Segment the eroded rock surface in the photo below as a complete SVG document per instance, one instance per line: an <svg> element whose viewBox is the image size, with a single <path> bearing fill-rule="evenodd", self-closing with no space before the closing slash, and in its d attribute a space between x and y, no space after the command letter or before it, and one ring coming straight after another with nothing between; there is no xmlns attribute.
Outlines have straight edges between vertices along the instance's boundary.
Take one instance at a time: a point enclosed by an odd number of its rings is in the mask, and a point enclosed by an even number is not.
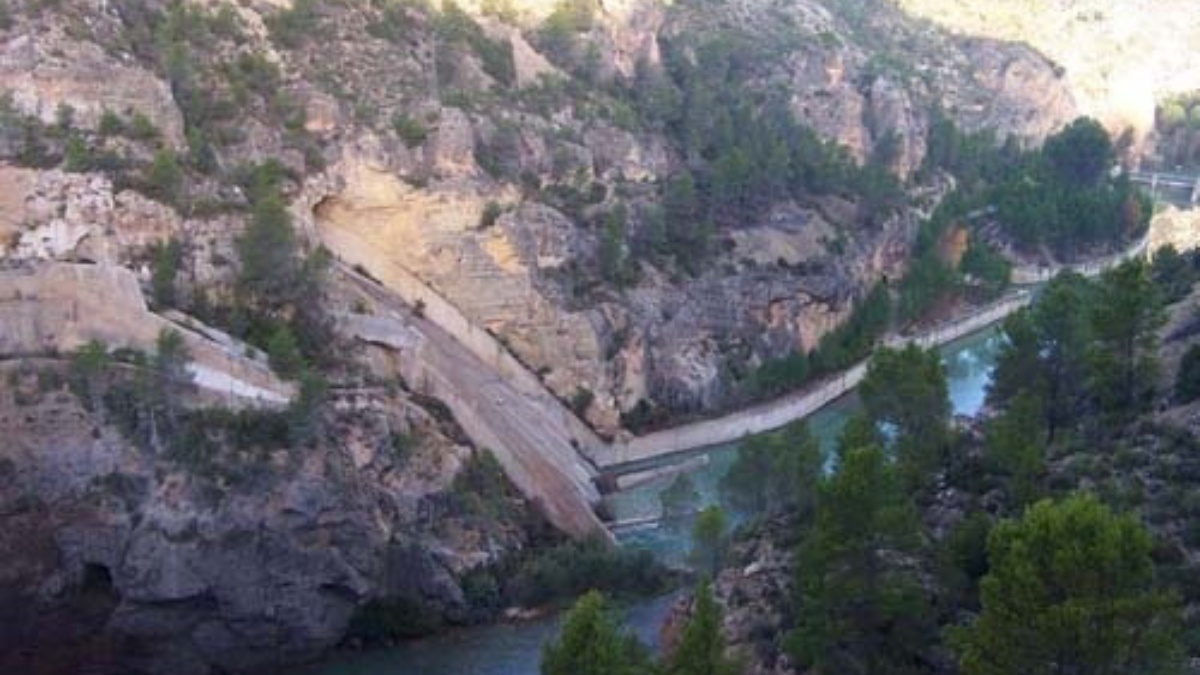
<svg viewBox="0 0 1200 675"><path fill-rule="evenodd" d="M435 619L464 621L468 608L457 580L462 573L523 545L525 535L516 520L497 521L463 512L449 492L454 477L471 450L448 439L439 423L416 405L378 390L340 396L331 422L340 443L299 452L281 449L223 455L203 477L181 461L140 450L82 406L65 388L45 384L54 364L0 365L8 385L0 390L0 423L7 439L0 449L0 512L6 525L0 533L0 665L6 672L73 672L71 663L159 672L202 673L265 669L314 657L342 640L353 612L370 598L402 598ZM525 508L518 500L508 507L514 516ZM394 437L411 439L401 452Z"/></svg>

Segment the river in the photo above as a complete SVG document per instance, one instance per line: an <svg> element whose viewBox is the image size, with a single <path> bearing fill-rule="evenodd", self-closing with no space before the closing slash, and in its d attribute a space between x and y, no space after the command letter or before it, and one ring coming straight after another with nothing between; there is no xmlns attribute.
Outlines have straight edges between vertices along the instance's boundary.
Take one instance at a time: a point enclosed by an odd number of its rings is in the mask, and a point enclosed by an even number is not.
<svg viewBox="0 0 1200 675"><path fill-rule="evenodd" d="M557 632L559 617L548 618L515 624L506 623L455 630L437 636L408 642L392 648L338 656L329 662L307 672L311 675L537 675L541 646ZM989 328L939 348L946 368L949 395L955 415L974 415L981 409L1000 343L995 328ZM689 543L686 531L647 529L620 534L622 545L648 548L668 564L682 561ZM666 478L608 497L608 505L617 520L658 513L660 492L674 479ZM665 596L641 601L623 609L627 627L653 648L658 646L658 628L675 596ZM720 503L717 485L736 456L737 444L701 450L709 461L691 474L705 504ZM851 393L808 418L809 427L830 452L843 425L860 404Z"/></svg>

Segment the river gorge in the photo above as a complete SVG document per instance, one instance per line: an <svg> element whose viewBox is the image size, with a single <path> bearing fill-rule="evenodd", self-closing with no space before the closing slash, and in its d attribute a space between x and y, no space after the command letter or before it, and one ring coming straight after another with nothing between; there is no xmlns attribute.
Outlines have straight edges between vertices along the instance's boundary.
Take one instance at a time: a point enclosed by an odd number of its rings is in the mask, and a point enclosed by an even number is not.
<svg viewBox="0 0 1200 675"><path fill-rule="evenodd" d="M542 646L557 633L560 616L550 616L525 622L496 624L455 630L441 635L402 643L394 647L353 654L344 653L323 664L303 672L307 675L536 675ZM994 326L976 332L940 348L954 415L973 416L981 410L1001 340ZM651 526L631 529L617 536L621 545L648 548L667 564L683 564L689 544L688 528L674 529ZM693 480L705 504L720 503L718 483L736 456L738 443L698 450L690 456L707 458L689 461ZM608 496L607 504L616 520L635 519L658 514L660 493L674 479L672 474ZM645 643L657 649L660 628L676 596L670 595L640 600L622 608L626 624ZM816 412L806 422L830 454L843 424L859 407L853 392Z"/></svg>

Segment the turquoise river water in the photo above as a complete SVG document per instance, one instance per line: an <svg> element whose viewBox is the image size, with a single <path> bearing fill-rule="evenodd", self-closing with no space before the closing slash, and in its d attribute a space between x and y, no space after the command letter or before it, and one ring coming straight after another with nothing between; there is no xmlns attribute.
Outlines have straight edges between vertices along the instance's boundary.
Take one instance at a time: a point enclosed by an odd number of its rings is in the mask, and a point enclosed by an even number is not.
<svg viewBox="0 0 1200 675"><path fill-rule="evenodd" d="M435 637L411 641L395 647L354 654L342 654L307 672L311 675L537 675L541 646L556 634L560 617L553 616L521 623L504 623L452 631ZM988 329L941 347L954 414L973 415L981 409L1000 343L995 329ZM687 532L653 528L621 534L621 545L648 548L667 563L679 563L688 549ZM609 497L608 505L617 520L656 514L659 507L659 494L674 478L665 478ZM675 596L670 595L641 601L623 609L627 626L649 645L657 648L658 629ZM719 503L718 483L736 456L737 445L711 447L698 453L708 456L708 462L691 474L705 504ZM830 451L843 425L860 403L850 394L809 417L809 428Z"/></svg>

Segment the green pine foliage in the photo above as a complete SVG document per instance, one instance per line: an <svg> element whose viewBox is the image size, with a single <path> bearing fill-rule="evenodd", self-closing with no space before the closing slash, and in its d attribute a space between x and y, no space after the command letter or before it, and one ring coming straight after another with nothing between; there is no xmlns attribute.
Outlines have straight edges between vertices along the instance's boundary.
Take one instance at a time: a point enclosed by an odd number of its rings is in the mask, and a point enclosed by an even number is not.
<svg viewBox="0 0 1200 675"><path fill-rule="evenodd" d="M857 389L867 415L879 428L887 429L887 447L896 458L901 470L914 486L922 486L944 457L949 443L949 422L951 407L941 358L936 350L925 350L911 343L902 349L883 348L877 351L869 362L866 377Z"/></svg>
<svg viewBox="0 0 1200 675"><path fill-rule="evenodd" d="M749 516L758 516L788 512L801 523L807 522L813 511L817 489L826 464L826 458L818 441L803 422L797 422L779 431L750 437L741 444L736 458L721 481L720 488L725 501L735 510Z"/></svg>
<svg viewBox="0 0 1200 675"><path fill-rule="evenodd" d="M1181 673L1178 600L1155 588L1151 537L1133 517L1115 515L1093 496L1075 496L1060 502L1039 501L1018 520L1001 521L987 538L990 570L981 583L982 610L978 619L952 636L965 675L1051 675L1057 673Z"/></svg>
<svg viewBox="0 0 1200 675"><path fill-rule="evenodd" d="M1196 277L1195 259L1193 255L1182 255L1172 244L1168 244L1155 251L1151 264L1151 273L1153 281L1160 291L1165 304L1172 304L1185 298L1191 291L1195 283Z"/></svg>
<svg viewBox="0 0 1200 675"><path fill-rule="evenodd" d="M710 584L702 580L693 594L692 611L682 630L678 645L665 661L664 675L735 675L739 672L738 664L725 656L725 643L722 634L721 611L713 596Z"/></svg>
<svg viewBox="0 0 1200 675"><path fill-rule="evenodd" d="M153 247L151 251L151 297L155 306L164 308L178 306L177 278L182 264L184 251L182 244L179 240L173 238L164 243Z"/></svg>
<svg viewBox="0 0 1200 675"><path fill-rule="evenodd" d="M797 613L795 626L788 639L788 649L801 667L818 672L870 675L908 672L934 637L930 627L932 615L911 567L896 563L896 556L915 553L919 545L917 513L906 497L902 476L880 446L863 446L845 451L836 473L823 483L817 500L815 523L795 554L794 608Z"/></svg>
<svg viewBox="0 0 1200 675"><path fill-rule="evenodd" d="M1192 345L1187 350L1181 360L1175 383L1175 398L1182 403L1187 403L1200 398L1200 345Z"/></svg>
<svg viewBox="0 0 1200 675"><path fill-rule="evenodd" d="M543 648L540 670L541 675L640 675L652 672L650 660L645 648L633 637L622 632L599 592L591 591L582 596L566 616L559 637Z"/></svg>
<svg viewBox="0 0 1200 675"><path fill-rule="evenodd" d="M711 505L700 512L693 523L692 532L692 548L690 552L690 559L697 570L710 578L715 578L726 560L729 545L727 520L724 512L718 505Z"/></svg>
<svg viewBox="0 0 1200 675"><path fill-rule="evenodd" d="M1133 260L1103 274L1097 286L1096 300L1091 313L1092 327L1095 343L1090 358L1094 394L1101 410L1109 417L1128 419L1149 407L1153 401L1158 369L1156 353L1158 332L1165 320L1161 296L1151 277L1150 266L1142 260Z"/></svg>
<svg viewBox="0 0 1200 675"><path fill-rule="evenodd" d="M1041 494L1039 483L1046 470L1044 405L1037 395L1027 390L1023 390L1010 400L1004 412L991 420L986 427L986 437L988 457L994 468L1008 479L1008 489L1012 503L1017 506L1023 506L1036 500Z"/></svg>

